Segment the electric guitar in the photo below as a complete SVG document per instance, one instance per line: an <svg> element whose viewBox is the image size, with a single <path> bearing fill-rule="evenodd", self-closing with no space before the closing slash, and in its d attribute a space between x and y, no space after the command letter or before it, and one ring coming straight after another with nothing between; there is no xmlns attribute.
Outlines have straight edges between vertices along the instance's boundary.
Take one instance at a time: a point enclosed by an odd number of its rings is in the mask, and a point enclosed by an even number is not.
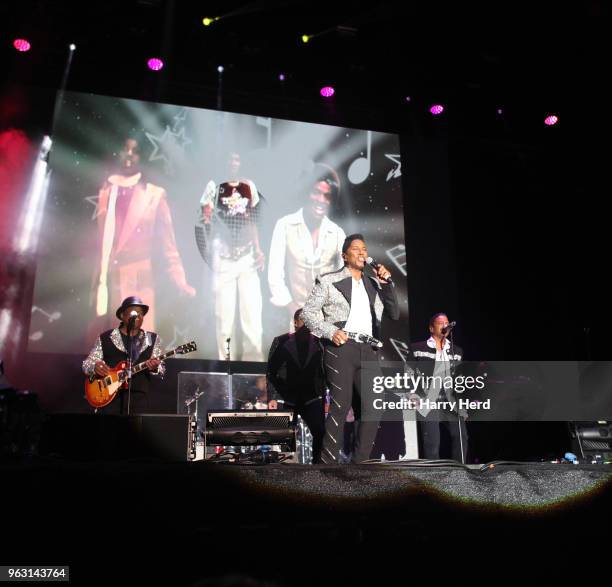
<svg viewBox="0 0 612 587"><path fill-rule="evenodd" d="M100 377L94 374L86 379L85 384L85 395L88 402L93 408L100 408L106 406L111 403L116 396L120 388L127 388L131 377L141 371L147 369L146 362L139 363L132 368L130 373L128 370L128 365L127 361L122 361L114 367L110 369L109 373L104 377ZM197 345L194 341L182 345L157 357L151 357L161 361L174 355L191 353L197 350Z"/></svg>

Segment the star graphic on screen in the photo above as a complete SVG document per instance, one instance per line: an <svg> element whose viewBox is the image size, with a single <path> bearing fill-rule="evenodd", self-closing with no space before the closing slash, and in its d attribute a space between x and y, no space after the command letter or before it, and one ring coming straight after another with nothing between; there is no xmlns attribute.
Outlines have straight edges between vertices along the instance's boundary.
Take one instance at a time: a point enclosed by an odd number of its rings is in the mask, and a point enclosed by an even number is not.
<svg viewBox="0 0 612 587"><path fill-rule="evenodd" d="M83 198L88 202L94 206L94 210L92 214L91 220L95 220L99 216L102 214L99 204L99 194L94 195Z"/></svg>
<svg viewBox="0 0 612 587"><path fill-rule="evenodd" d="M184 151L185 147L193 142L192 141L192 140L186 137L185 134L185 128L183 127L177 132L173 133L176 138L176 141L179 147Z"/></svg>
<svg viewBox="0 0 612 587"><path fill-rule="evenodd" d="M169 350L179 346L179 342L183 343L187 343L188 341L189 327L183 328L185 329L180 329L176 326L174 326L174 333L173 338L168 344L165 348L165 350Z"/></svg>
<svg viewBox="0 0 612 587"><path fill-rule="evenodd" d="M389 159L398 166L391 170L387 175L386 181L389 181L391 179L399 178L401 175L401 162L399 154L385 154L385 157Z"/></svg>
<svg viewBox="0 0 612 587"><path fill-rule="evenodd" d="M187 110L186 108L182 108L177 115L176 114L173 118L175 121L172 131L177 132L177 129L185 122L187 115Z"/></svg>
<svg viewBox="0 0 612 587"><path fill-rule="evenodd" d="M154 149L149 158L149 163L158 160L163 160L165 164L170 164L170 159L168 152L172 150L172 148L176 146L176 137L168 125L165 129L161 137L159 137L149 132L145 132L146 136L153 145Z"/></svg>
<svg viewBox="0 0 612 587"><path fill-rule="evenodd" d="M161 137L145 131L146 136L153 145L154 149L149 158L149 163L161 159L164 163L164 168L167 174L174 175L174 162L182 158L184 154L184 147L193 141L185 136L185 129L183 128L177 132L173 132L167 125Z"/></svg>

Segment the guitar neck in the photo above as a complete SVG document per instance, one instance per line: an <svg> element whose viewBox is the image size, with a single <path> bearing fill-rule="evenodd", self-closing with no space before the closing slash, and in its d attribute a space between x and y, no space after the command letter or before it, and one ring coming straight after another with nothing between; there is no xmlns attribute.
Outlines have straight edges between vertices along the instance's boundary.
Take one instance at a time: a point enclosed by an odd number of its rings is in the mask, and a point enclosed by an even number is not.
<svg viewBox="0 0 612 587"><path fill-rule="evenodd" d="M178 353L176 348L172 350L167 352L163 354L158 357L151 357L156 358L161 361ZM132 370L132 374L135 374L147 368L146 362L142 362L135 366Z"/></svg>

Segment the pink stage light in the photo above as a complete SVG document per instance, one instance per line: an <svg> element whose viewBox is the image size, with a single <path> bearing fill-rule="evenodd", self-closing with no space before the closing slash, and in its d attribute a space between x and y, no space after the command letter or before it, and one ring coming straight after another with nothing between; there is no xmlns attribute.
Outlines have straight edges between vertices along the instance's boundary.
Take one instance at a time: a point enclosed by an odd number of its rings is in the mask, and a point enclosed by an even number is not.
<svg viewBox="0 0 612 587"><path fill-rule="evenodd" d="M149 68L150 69L154 71L158 71L162 69L164 65L163 61L161 59L157 58L152 58L148 60L147 64Z"/></svg>
<svg viewBox="0 0 612 587"><path fill-rule="evenodd" d="M25 39L17 39L13 42L13 47L14 45L15 49L21 52L25 52L30 50L31 46L29 42Z"/></svg>
<svg viewBox="0 0 612 587"><path fill-rule="evenodd" d="M545 118L544 123L549 126L553 126L553 125L557 124L558 120L559 120L557 116L555 115L550 115Z"/></svg>
<svg viewBox="0 0 612 587"><path fill-rule="evenodd" d="M321 88L320 93L322 97L328 98L334 95L335 91L333 87L329 86L326 86Z"/></svg>
<svg viewBox="0 0 612 587"><path fill-rule="evenodd" d="M430 113L435 116L438 115L442 114L444 110L444 106L443 106L439 104L435 104L430 107Z"/></svg>

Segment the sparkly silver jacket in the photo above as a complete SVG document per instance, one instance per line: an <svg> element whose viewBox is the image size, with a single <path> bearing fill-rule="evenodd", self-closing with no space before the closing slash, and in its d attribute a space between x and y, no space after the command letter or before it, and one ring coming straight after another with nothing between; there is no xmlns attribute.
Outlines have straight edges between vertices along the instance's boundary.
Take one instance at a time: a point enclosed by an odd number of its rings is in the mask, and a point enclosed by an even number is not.
<svg viewBox="0 0 612 587"><path fill-rule="evenodd" d="M88 356L83 362L82 367L83 372L88 376L93 376L95 369L95 364L97 361L104 360L101 338L98 337L94 346ZM111 341L119 351L127 354L123 341L120 330L116 327L110 334ZM143 330L138 336L142 339L142 346L141 353L152 345L152 340L151 333ZM163 354L159 336L157 336L153 347L152 358L157 358ZM163 377L165 370L165 364L162 362L159 366L157 371L151 373Z"/></svg>
<svg viewBox="0 0 612 587"><path fill-rule="evenodd" d="M352 273L346 266L336 271L325 274L315 280L315 285L305 303L302 316L306 325L312 333L320 338L326 338L331 340L336 331L343 328L349 316L352 290ZM383 314L394 320L399 320L400 312L393 284L383 285L375 279L364 274L364 285L369 298L372 317L373 337L380 338L380 326Z"/></svg>

